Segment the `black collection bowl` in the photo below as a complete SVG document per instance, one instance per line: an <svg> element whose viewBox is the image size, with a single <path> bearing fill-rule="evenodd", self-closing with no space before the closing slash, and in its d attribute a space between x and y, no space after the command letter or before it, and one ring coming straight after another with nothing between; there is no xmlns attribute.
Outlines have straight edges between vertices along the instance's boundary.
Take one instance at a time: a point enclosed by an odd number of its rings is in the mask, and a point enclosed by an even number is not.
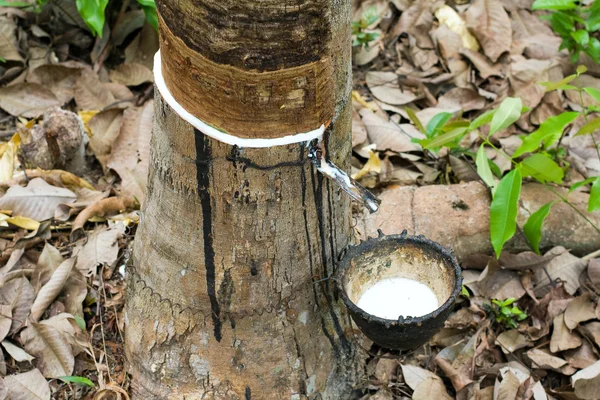
<svg viewBox="0 0 600 400"><path fill-rule="evenodd" d="M425 343L444 326L445 321L453 309L453 305L462 288L462 277L461 270L455 258L445 247L422 236L408 236L405 230L401 235L385 235L379 230L379 237L369 239L356 246L350 247L344 255L339 265L336 278L341 297L355 323L366 336L375 343L385 348L399 350L411 350ZM365 292L379 281L390 278L405 278L418 281L426 285L434 292L440 305L434 312L421 316L400 316L397 320L381 318L366 312L357 306L358 301Z"/></svg>

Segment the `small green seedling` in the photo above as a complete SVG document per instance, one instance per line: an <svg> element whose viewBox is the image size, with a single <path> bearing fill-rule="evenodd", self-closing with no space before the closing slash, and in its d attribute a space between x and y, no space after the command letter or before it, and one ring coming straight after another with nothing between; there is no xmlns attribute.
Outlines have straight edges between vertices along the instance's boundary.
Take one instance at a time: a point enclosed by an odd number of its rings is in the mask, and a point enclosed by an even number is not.
<svg viewBox="0 0 600 400"><path fill-rule="evenodd" d="M542 18L549 21L553 29L562 39L562 43L559 49L567 49L570 54L572 62L578 62L581 52L585 53L596 63L600 63L600 0L596 0L591 2L580 2L576 0L535 0L532 6L532 10L543 10L550 11L550 14L542 16Z"/></svg>
<svg viewBox="0 0 600 400"><path fill-rule="evenodd" d="M517 300L514 298L509 298L503 301L501 300L493 299L490 312L498 323L502 324L505 328L517 328L518 324L518 321L522 321L527 318L527 314L517 306L512 304Z"/></svg>
<svg viewBox="0 0 600 400"><path fill-rule="evenodd" d="M368 27L372 25L377 21L379 17L377 12L377 8L374 6L366 10L359 21L351 23L352 29L353 46L364 46L368 48L370 42L378 38L380 34L376 32L367 32Z"/></svg>
<svg viewBox="0 0 600 400"><path fill-rule="evenodd" d="M461 291L461 295L466 298L470 298L470 294L467 288L463 285Z"/></svg>

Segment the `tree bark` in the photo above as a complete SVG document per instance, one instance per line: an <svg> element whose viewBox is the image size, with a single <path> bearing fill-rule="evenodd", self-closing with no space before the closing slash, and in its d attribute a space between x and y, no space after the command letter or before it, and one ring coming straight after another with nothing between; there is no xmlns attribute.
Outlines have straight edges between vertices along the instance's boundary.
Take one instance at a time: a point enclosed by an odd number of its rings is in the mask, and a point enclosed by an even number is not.
<svg viewBox="0 0 600 400"><path fill-rule="evenodd" d="M333 282L326 279L333 274L337 257L351 239L350 199L309 163L306 143L258 149L240 148L212 140L183 121L157 94L147 198L128 270L125 349L131 372L133 399L344 399L364 371L347 315L336 295ZM193 115L228 133L247 138L270 138L294 134L327 125L323 143L332 162L348 170L351 148L349 0L299 0L288 4L279 0L158 0L163 76L173 96Z"/></svg>

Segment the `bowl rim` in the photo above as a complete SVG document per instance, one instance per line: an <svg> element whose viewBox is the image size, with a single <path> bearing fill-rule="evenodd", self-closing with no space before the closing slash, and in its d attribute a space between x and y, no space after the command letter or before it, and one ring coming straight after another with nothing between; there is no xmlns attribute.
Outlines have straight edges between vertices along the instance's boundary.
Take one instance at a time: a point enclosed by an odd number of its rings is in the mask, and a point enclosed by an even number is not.
<svg viewBox="0 0 600 400"><path fill-rule="evenodd" d="M461 268L458 263L456 257L446 248L440 244L429 239L422 235L408 235L406 229L400 234L388 235L384 235L382 231L378 230L379 236L374 238L369 238L355 246L350 246L340 260L335 276L335 280L342 299L347 308L353 313L368 321L385 325L386 327L408 325L418 325L447 311L454 303L461 291L463 278ZM387 241L394 241L400 244L408 243L429 246L436 252L440 254L443 259L447 260L454 270L455 281L453 290L447 300L435 310L425 315L414 317L410 316L405 318L401 316L397 319L388 319L379 317L368 313L356 305L348 296L344 287L344 279L349 268L351 259Z"/></svg>

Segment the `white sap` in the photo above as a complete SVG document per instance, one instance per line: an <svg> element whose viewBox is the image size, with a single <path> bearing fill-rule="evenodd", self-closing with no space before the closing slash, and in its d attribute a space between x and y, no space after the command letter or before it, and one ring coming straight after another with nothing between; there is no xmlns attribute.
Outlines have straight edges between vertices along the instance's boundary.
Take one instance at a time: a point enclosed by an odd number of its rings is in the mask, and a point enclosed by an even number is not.
<svg viewBox="0 0 600 400"><path fill-rule="evenodd" d="M433 291L426 285L420 282L414 280L403 278L389 278L378 282L364 293L358 302L357 306L366 312L372 315L387 319L396 319L400 316L408 317L409 316L415 317L422 316L434 311L438 308L438 301Z"/></svg>

